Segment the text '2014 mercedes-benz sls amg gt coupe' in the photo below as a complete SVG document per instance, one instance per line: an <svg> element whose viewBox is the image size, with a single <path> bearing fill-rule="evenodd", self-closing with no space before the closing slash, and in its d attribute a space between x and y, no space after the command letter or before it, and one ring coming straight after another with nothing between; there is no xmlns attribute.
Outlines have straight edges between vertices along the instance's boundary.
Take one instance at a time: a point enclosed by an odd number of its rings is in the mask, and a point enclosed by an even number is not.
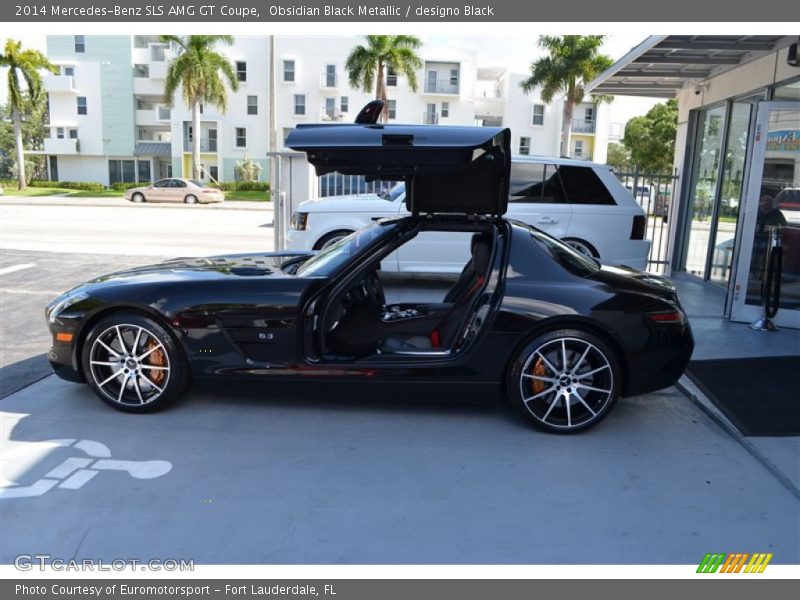
<svg viewBox="0 0 800 600"><path fill-rule="evenodd" d="M529 225L504 219L509 194L510 131L502 128L366 124L300 125L288 137L287 146L304 153L319 175L333 172L406 182L409 216L378 221L315 254L264 253L180 259L111 274L80 285L55 299L45 310L54 341L48 357L57 375L71 381L86 382L106 404L136 413L161 408L177 398L192 381L247 378L268 383L280 381L369 381L390 386L397 382L420 382L431 395L437 384L466 383L476 390L501 389L531 424L552 432L577 432L596 425L612 410L618 398L668 387L682 374L694 348L691 331L672 284L667 279L626 268L603 265ZM468 241L470 257L459 276L443 287L440 280L424 277L410 286L407 274L381 273L380 261L413 239L431 232L451 232Z"/></svg>

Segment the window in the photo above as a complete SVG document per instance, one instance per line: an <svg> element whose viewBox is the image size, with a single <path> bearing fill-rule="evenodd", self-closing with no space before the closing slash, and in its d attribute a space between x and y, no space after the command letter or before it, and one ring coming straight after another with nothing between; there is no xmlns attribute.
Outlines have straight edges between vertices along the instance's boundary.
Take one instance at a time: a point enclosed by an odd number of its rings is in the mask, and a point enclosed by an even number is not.
<svg viewBox="0 0 800 600"><path fill-rule="evenodd" d="M57 127L56 130L56 138L59 139L64 139L65 135L64 128L62 127Z"/></svg>
<svg viewBox="0 0 800 600"><path fill-rule="evenodd" d="M588 167L562 166L559 171L569 204L615 205L616 204L611 194L592 168Z"/></svg>
<svg viewBox="0 0 800 600"><path fill-rule="evenodd" d="M449 102L442 102L441 109L441 117L445 118L449 117Z"/></svg>
<svg viewBox="0 0 800 600"><path fill-rule="evenodd" d="M49 156L49 179L52 181L59 181L58 172L58 163L57 156Z"/></svg>
<svg viewBox="0 0 800 600"><path fill-rule="evenodd" d="M147 182L151 181L151 177L150 160L139 160L137 164L138 174L138 182Z"/></svg>
<svg viewBox="0 0 800 600"><path fill-rule="evenodd" d="M451 69L450 72L450 85L453 86L458 86L459 80L459 69Z"/></svg>
<svg viewBox="0 0 800 600"><path fill-rule="evenodd" d="M332 64L328 64L325 68L325 87L336 87L336 66Z"/></svg>
<svg viewBox="0 0 800 600"><path fill-rule="evenodd" d="M133 76L136 78L149 78L149 65L145 64L134 64L133 69Z"/></svg>
<svg viewBox="0 0 800 600"><path fill-rule="evenodd" d="M595 114L595 108L593 107L586 107L585 110L585 115L584 117L585 123L590 124L594 122Z"/></svg>
<svg viewBox="0 0 800 600"><path fill-rule="evenodd" d="M166 50L167 46L164 44L154 44L150 46L150 51L151 61L156 62L164 62L166 59Z"/></svg>
<svg viewBox="0 0 800 600"><path fill-rule="evenodd" d="M209 166L209 174L210 178L214 181L218 181L218 166L214 165L210 165L212 166Z"/></svg>
<svg viewBox="0 0 800 600"><path fill-rule="evenodd" d="M295 82L295 60L283 60L283 82Z"/></svg>
<svg viewBox="0 0 800 600"><path fill-rule="evenodd" d="M386 86L391 87L396 87L398 79L394 68L390 66L391 67L387 67Z"/></svg>
<svg viewBox="0 0 800 600"><path fill-rule="evenodd" d="M246 148L247 144L246 128L241 127L237 127L235 130L235 146L238 148Z"/></svg>
<svg viewBox="0 0 800 600"><path fill-rule="evenodd" d="M303 94L294 94L294 115L302 116L306 114L306 96Z"/></svg>
<svg viewBox="0 0 800 600"><path fill-rule="evenodd" d="M74 76L75 72L75 70L74 66L65 66L63 72L64 76Z"/></svg>
<svg viewBox="0 0 800 600"><path fill-rule="evenodd" d="M324 108L326 118L331 120L335 120L337 116L336 113L336 99L333 97L326 97L325 100L325 110Z"/></svg>
<svg viewBox="0 0 800 600"><path fill-rule="evenodd" d="M236 61L236 70L237 80L240 82L247 82L247 63L244 61Z"/></svg>
<svg viewBox="0 0 800 600"><path fill-rule="evenodd" d="M561 182L558 169L555 165L538 163L512 162L511 168L509 202L514 203L522 202L527 203L565 203L566 199Z"/></svg>
<svg viewBox="0 0 800 600"><path fill-rule="evenodd" d="M109 173L109 183L112 184L120 182L136 182L136 160L124 160L112 159L108 161Z"/></svg>
<svg viewBox="0 0 800 600"><path fill-rule="evenodd" d="M574 157L578 158L582 158L583 156L584 145L582 140L576 140L574 143Z"/></svg>
<svg viewBox="0 0 800 600"><path fill-rule="evenodd" d="M74 35L74 49L75 53L85 53L85 35Z"/></svg>
<svg viewBox="0 0 800 600"><path fill-rule="evenodd" d="M69 129L69 138L72 139L77 139L78 137L78 130L73 128L71 129Z"/></svg>
<svg viewBox="0 0 800 600"><path fill-rule="evenodd" d="M347 113L349 109L349 100L348 96L342 96L340 99L340 112L345 113Z"/></svg>
<svg viewBox="0 0 800 600"><path fill-rule="evenodd" d="M520 137L519 150L519 154L524 155L530 155L530 149L531 137Z"/></svg>
<svg viewBox="0 0 800 600"><path fill-rule="evenodd" d="M208 151L213 152L217 151L217 128L208 128Z"/></svg>
<svg viewBox="0 0 800 600"><path fill-rule="evenodd" d="M76 100L77 104L77 115L88 115L87 101L86 97L79 96Z"/></svg>
<svg viewBox="0 0 800 600"><path fill-rule="evenodd" d="M544 123L545 105L541 104L534 104L533 107L532 125L537 126L542 126Z"/></svg>
<svg viewBox="0 0 800 600"><path fill-rule="evenodd" d="M396 119L396 100L392 99L387 100L387 104L388 118L391 119Z"/></svg>
<svg viewBox="0 0 800 600"><path fill-rule="evenodd" d="M247 115L258 115L258 97L254 95L247 95Z"/></svg>

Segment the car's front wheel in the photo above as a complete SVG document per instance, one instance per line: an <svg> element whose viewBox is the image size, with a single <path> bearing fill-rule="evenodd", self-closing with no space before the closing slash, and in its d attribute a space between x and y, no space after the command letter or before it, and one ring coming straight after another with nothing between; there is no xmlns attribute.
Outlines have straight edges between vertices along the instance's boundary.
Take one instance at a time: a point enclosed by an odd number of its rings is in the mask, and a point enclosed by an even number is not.
<svg viewBox="0 0 800 600"><path fill-rule="evenodd" d="M621 376L619 361L610 347L595 335L576 329L563 329L542 334L526 344L514 360L509 373L508 392L511 402L532 424L546 431L560 433L575 433L592 427L605 418L615 405L620 392Z"/></svg>
<svg viewBox="0 0 800 600"><path fill-rule="evenodd" d="M346 230L339 230L327 234L321 237L314 246L314 250L321 250L325 249L351 234L354 231Z"/></svg>
<svg viewBox="0 0 800 600"><path fill-rule="evenodd" d="M90 387L104 402L117 409L129 412L148 412L159 409L176 399L185 389L188 378L188 369L182 352L170 334L156 321L135 313L114 313L95 324L86 337L83 345L82 362L83 372Z"/></svg>

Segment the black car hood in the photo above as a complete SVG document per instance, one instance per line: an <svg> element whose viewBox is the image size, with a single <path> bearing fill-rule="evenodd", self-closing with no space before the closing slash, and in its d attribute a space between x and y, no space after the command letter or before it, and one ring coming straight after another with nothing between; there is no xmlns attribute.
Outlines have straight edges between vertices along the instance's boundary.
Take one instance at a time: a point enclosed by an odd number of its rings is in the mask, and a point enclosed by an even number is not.
<svg viewBox="0 0 800 600"><path fill-rule="evenodd" d="M360 125L299 125L287 137L286 146L305 153L319 176L332 172L364 176L368 179L405 180L407 188L406 203L411 213L445 213L503 215L507 209L511 158L509 129L496 127L472 127L408 125Z"/></svg>
<svg viewBox="0 0 800 600"><path fill-rule="evenodd" d="M281 265L291 258L302 256L309 256L313 253L293 252L272 252L199 257L189 257L177 258L151 265L128 269L108 274L87 282L87 286L105 283L159 283L177 281L215 280L233 278L272 277L291 277L280 269Z"/></svg>

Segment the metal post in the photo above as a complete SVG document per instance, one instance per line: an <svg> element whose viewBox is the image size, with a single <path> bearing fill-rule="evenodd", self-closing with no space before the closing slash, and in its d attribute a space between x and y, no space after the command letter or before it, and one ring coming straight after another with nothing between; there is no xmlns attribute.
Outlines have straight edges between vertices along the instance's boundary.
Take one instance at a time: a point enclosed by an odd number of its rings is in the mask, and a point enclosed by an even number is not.
<svg viewBox="0 0 800 600"><path fill-rule="evenodd" d="M765 267L763 284L762 301L763 310L762 317L750 325L751 329L762 331L773 332L778 330L771 319L776 315L780 299L780 284L782 265L782 244L780 227L769 227L769 238L768 247L765 259Z"/></svg>

